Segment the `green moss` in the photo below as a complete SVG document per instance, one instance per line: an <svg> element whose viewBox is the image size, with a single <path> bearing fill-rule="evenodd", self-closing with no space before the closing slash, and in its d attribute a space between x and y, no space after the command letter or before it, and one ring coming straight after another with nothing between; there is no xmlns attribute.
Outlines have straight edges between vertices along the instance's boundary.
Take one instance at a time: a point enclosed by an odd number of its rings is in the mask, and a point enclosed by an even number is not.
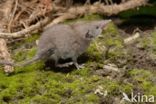
<svg viewBox="0 0 156 104"><path fill-rule="evenodd" d="M111 95L115 95L118 94L120 86L118 83L118 82L108 80L104 80L104 82L102 82L106 84L105 85L103 84L103 88L107 91L109 91L107 92Z"/></svg>
<svg viewBox="0 0 156 104"><path fill-rule="evenodd" d="M144 48L147 49L152 46L153 43L151 42L153 42L151 38L152 37L143 37L139 39L138 40L138 45L140 48Z"/></svg>
<svg viewBox="0 0 156 104"><path fill-rule="evenodd" d="M39 37L39 34L38 33L34 33L33 35L32 33L32 36L28 38L25 39L24 42L29 43L35 42Z"/></svg>
<svg viewBox="0 0 156 104"><path fill-rule="evenodd" d="M150 95L152 95L156 96L156 85L154 85L154 86L150 88L150 92L146 92Z"/></svg>
<svg viewBox="0 0 156 104"><path fill-rule="evenodd" d="M1 87L2 85L4 89L0 92L1 93L0 96L0 100L6 102L14 102L15 99L22 98L26 96L26 95L31 93L31 89L33 88L31 88L33 84L35 77L36 74L34 73L29 73L20 75L19 74L15 76L11 76L9 77L5 76L1 77L1 78L5 79L5 83L0 83Z"/></svg>
<svg viewBox="0 0 156 104"><path fill-rule="evenodd" d="M88 103L93 104L91 103L95 104L100 101L99 100L100 98L96 95L94 93L95 90L99 85L103 87L103 91L107 90L109 94L109 96L113 96L120 95L120 91L122 91L128 94L133 89L133 85L129 83L125 84L126 83L119 83L118 81L109 79L95 75L92 75L89 70L81 69L83 70L76 70L71 73L66 74L64 73L58 73L51 71L43 71L39 70L25 71L27 72L17 74L13 76L8 77L4 75L1 72L0 76L2 80L0 80L0 88L4 88L0 92L0 99L5 103L4 99L13 104L18 100L21 104L30 104L28 103L32 102L35 104L41 104L58 103L65 102L63 103L74 104L72 103L81 104ZM136 81L137 77L148 78L149 78L150 74L148 71L144 74L140 76L139 75L144 72L142 71L136 70L138 71L132 71L128 72L133 76ZM150 88L150 92L154 91L155 91L155 87L151 86L151 83L143 83L144 87L142 87L146 90L145 85ZM154 92L153 93L150 94L154 94Z"/></svg>
<svg viewBox="0 0 156 104"><path fill-rule="evenodd" d="M155 73L148 70L140 69L136 69L130 70L127 74L130 76L126 77L122 77L122 79L108 77L96 75L94 69L103 69L103 64L105 63L103 57L104 52L102 47L108 47L113 46L109 52L109 59L113 57L114 58L118 58L118 56L122 56L124 53L123 49L124 47L122 38L119 33L117 28L112 22L103 33L102 35L95 40L95 42L92 42L86 53L90 58L84 63L85 67L80 70L72 70L71 72L65 73L63 70L56 72L52 69L54 67L48 68L52 70L45 70L44 62L36 62L30 65L23 67L15 67L16 70L14 74L10 76L6 76L1 70L0 73L0 103L3 104L31 104L29 103L38 104L95 104L99 104L101 97L95 94L94 93L98 86L100 86L104 89L101 92L108 91L108 97L115 97L113 96L121 97L122 93L120 92L125 92L126 94L130 94L132 90L136 87L144 91L144 93L151 95L151 94L156 95L156 86L152 79L155 78ZM36 46L32 46L27 50L22 49L22 50L17 52L13 54L13 59L19 62L31 59L35 55L36 51ZM33 44L38 37L39 36L35 36L30 39L26 39L24 43L21 42L19 45L26 44L28 42ZM94 16L90 16L85 15L84 18L90 20L98 18L100 19L102 17ZM149 37L149 39L153 39L151 44L155 44L155 33L151 33L153 37ZM140 42L146 41L141 38ZM126 82L124 81L130 79L132 80ZM144 44L148 46L148 43Z"/></svg>
<svg viewBox="0 0 156 104"><path fill-rule="evenodd" d="M80 19L90 21L95 20L100 20L104 18L100 15L98 14L89 14L87 15L83 15L85 16Z"/></svg>
<svg viewBox="0 0 156 104"><path fill-rule="evenodd" d="M27 54L28 59L29 58L33 58L31 57L35 56L36 52L36 48L33 48L29 50Z"/></svg>
<svg viewBox="0 0 156 104"><path fill-rule="evenodd" d="M76 80L69 84L70 83L66 83L66 87L68 87L65 89L70 89L72 92L70 96L68 94L68 101L65 103L71 104L75 103L77 104L81 103L79 104L83 103L81 104L86 103L87 103L91 102L89 103L97 102L98 98L99 100L98 96L96 96L93 92L94 87L95 89L95 85L92 85L90 81L92 81L87 79L88 78L81 77L77 79Z"/></svg>
<svg viewBox="0 0 156 104"><path fill-rule="evenodd" d="M89 76L91 72L89 68L85 67L80 70L77 70L71 73L73 74L83 76Z"/></svg>
<svg viewBox="0 0 156 104"><path fill-rule="evenodd" d="M31 103L36 104L52 104L52 103L56 104L57 103L54 99L50 99L44 96L38 95L36 96L31 99Z"/></svg>
<svg viewBox="0 0 156 104"><path fill-rule="evenodd" d="M135 76L132 78L139 78L142 79L140 78L147 79L151 76L151 72L141 69L134 69L128 73L133 76Z"/></svg>
<svg viewBox="0 0 156 104"><path fill-rule="evenodd" d="M120 88L124 93L129 94L131 93L133 89L133 85L130 83L126 83L128 84L121 84Z"/></svg>
<svg viewBox="0 0 156 104"><path fill-rule="evenodd" d="M151 45L150 45L152 48L154 54L156 54L156 46L155 48L156 42L156 29L155 31L151 33Z"/></svg>
<svg viewBox="0 0 156 104"><path fill-rule="evenodd" d="M91 44L89 48L88 48L86 52L90 58L90 60L99 61L103 58L102 57L103 52L99 50L95 42Z"/></svg>
<svg viewBox="0 0 156 104"><path fill-rule="evenodd" d="M80 17L74 20L73 19L71 20L67 20L63 22L65 23L72 23L80 21L87 21L100 20L104 18L100 15L98 14L86 14L88 15L84 15L83 17Z"/></svg>
<svg viewBox="0 0 156 104"><path fill-rule="evenodd" d="M13 54L13 58L15 61L16 62L19 64L20 64L28 60L30 60L35 56L37 49L36 51L36 47L33 47L27 50L25 49L17 51L15 51L17 52ZM35 62L31 64L24 67L20 66L22 67L16 67L15 69L17 74L18 73L22 71L26 72L24 71L30 71L42 69L44 67L44 63L40 61L41 62L36 61L38 62ZM30 41L31 43L34 38L33 36L33 39L28 39L29 43Z"/></svg>
<svg viewBox="0 0 156 104"><path fill-rule="evenodd" d="M124 53L123 49L124 47L123 39L120 35L116 26L112 23L111 23L106 27L108 28L104 31L102 35L98 40L100 44L100 46L102 46L106 47L105 53L104 52L105 56L107 54L107 58L112 58L120 56L122 56ZM107 50L109 52L107 53L106 52Z"/></svg>
<svg viewBox="0 0 156 104"><path fill-rule="evenodd" d="M132 69L134 70L130 71L130 75L133 76L133 80L137 81L138 83L138 88L139 88L145 91L143 92L148 95L154 95L154 97L156 93L154 92L153 92L156 88L156 86L152 81L153 78L155 78L155 73L152 73L149 71L141 69Z"/></svg>
<svg viewBox="0 0 156 104"><path fill-rule="evenodd" d="M101 41L103 41L103 43L104 43L106 47L114 46L115 47L122 47L123 46L123 42L122 38L119 34L117 30L116 31L115 27L111 27L109 28L104 32L103 37Z"/></svg>
<svg viewBox="0 0 156 104"><path fill-rule="evenodd" d="M97 95L93 94L89 94L85 96L87 100L86 103L88 103L93 104L94 102L94 104L99 102L96 101L99 101L99 97Z"/></svg>
<svg viewBox="0 0 156 104"><path fill-rule="evenodd" d="M113 36L119 35L119 33L118 29L115 24L113 24L112 22L108 24L107 27L103 33L107 34L111 34Z"/></svg>
<svg viewBox="0 0 156 104"><path fill-rule="evenodd" d="M23 47L25 45L29 45L31 43L32 44L33 42L33 45L38 38L39 38L39 34L37 32L36 34L32 34L32 35L26 38L22 39L19 41L17 41L13 44L12 44L11 48L14 49L21 47Z"/></svg>
<svg viewBox="0 0 156 104"><path fill-rule="evenodd" d="M124 54L124 51L122 51L124 46L122 37L120 35L116 26L112 23L110 23L107 27L105 31L103 31L103 34L96 39L95 39L94 43L93 41L92 43L88 49L86 53L90 56L91 61L93 61L93 60L97 62L101 63L105 57L106 53L107 55L106 51L108 50L108 55L109 59L111 56L111 58L121 56Z"/></svg>
<svg viewBox="0 0 156 104"><path fill-rule="evenodd" d="M156 44L156 38L155 40L156 36L156 30L151 33L153 38L153 43Z"/></svg>
<svg viewBox="0 0 156 104"><path fill-rule="evenodd" d="M17 62L18 62L28 59L33 58L31 57L35 56L36 52L36 48L33 48L29 49L29 51L27 50L22 50L18 51L13 55L13 59Z"/></svg>
<svg viewBox="0 0 156 104"><path fill-rule="evenodd" d="M129 18L133 16L139 15L143 15L156 16L155 10L156 12L156 7L154 6L146 6L144 7L139 7L139 9L135 10L137 9L134 9L126 11L120 13L119 16L123 18Z"/></svg>

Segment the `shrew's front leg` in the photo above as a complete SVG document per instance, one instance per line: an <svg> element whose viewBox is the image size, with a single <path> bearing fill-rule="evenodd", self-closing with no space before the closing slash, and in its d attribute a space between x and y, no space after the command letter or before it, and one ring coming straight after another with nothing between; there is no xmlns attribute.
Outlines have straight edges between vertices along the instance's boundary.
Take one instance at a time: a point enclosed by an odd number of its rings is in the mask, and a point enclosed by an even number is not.
<svg viewBox="0 0 156 104"><path fill-rule="evenodd" d="M84 64L80 65L79 65L77 61L77 57L73 57L72 59L73 63L78 70L82 69L83 67L84 69Z"/></svg>

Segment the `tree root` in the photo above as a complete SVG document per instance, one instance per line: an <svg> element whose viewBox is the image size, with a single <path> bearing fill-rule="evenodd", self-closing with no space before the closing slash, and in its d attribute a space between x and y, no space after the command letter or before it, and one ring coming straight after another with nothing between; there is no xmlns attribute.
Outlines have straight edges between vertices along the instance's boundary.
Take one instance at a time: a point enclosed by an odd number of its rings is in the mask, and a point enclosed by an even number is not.
<svg viewBox="0 0 156 104"><path fill-rule="evenodd" d="M49 19L50 18L46 18L42 21L39 21L38 23L27 28L22 30L22 31L17 32L13 33L0 33L0 37L3 38L17 38L25 36L23 35L26 34L40 28L42 26L48 23Z"/></svg>
<svg viewBox="0 0 156 104"><path fill-rule="evenodd" d="M0 57L4 59L2 60L8 60L6 61L12 62L12 60L10 56L10 52L9 54L7 47L6 42L4 39L0 39ZM14 68L12 66L6 65L4 66L4 70L6 73L10 73L14 71Z"/></svg>

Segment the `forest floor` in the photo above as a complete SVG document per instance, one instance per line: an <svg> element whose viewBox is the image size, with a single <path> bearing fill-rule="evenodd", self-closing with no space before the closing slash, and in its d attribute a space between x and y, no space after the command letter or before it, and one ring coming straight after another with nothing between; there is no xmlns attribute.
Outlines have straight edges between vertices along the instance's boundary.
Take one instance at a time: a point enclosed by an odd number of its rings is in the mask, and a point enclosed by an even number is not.
<svg viewBox="0 0 156 104"><path fill-rule="evenodd" d="M84 54L78 59L80 64L84 64L85 67L80 70L76 70L74 66L67 68L54 68L51 61L49 61L44 64L44 62L37 62L32 64L25 67L16 67L14 73L8 76L4 74L1 69L0 76L0 104L130 104L122 99L125 93L130 99L132 93L139 96L143 95L152 96L150 95L156 96L156 33L156 29L149 29L142 32L137 40L131 44L125 45L123 41L126 37L133 35L132 32L129 35L122 32L125 28L123 30L112 23L110 23L107 28L100 37L95 40ZM18 62L32 58L36 52L36 46L35 41L39 38L39 34L34 34L28 38L12 44L9 49L12 50L12 58ZM94 15L92 16L87 16L77 20L87 20L102 19L101 16ZM106 47L110 47L108 53L105 51ZM68 23L72 21L67 21L64 23ZM143 104L148 104L146 103L140 103Z"/></svg>

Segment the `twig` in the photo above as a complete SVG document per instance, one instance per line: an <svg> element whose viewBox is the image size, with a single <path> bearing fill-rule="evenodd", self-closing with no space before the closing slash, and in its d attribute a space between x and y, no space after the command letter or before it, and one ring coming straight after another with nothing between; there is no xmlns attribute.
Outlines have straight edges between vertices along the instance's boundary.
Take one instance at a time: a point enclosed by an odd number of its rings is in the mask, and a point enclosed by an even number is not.
<svg viewBox="0 0 156 104"><path fill-rule="evenodd" d="M132 44L134 41L140 37L140 33L138 32L137 31L134 35L125 39L124 40L124 44L129 45L127 44Z"/></svg>
<svg viewBox="0 0 156 104"><path fill-rule="evenodd" d="M146 4L148 0L130 0L124 3L118 4L120 5L115 4L106 6L102 4L98 4L85 6L75 7L70 8L68 11L61 16L57 18L53 21L51 21L53 22L46 27L48 27L53 26L51 25L56 24L60 22L63 22L64 20L78 18L76 17L82 16L89 12L90 13L97 13L107 15L109 16L114 14L118 14L120 12L130 9L140 6L144 5Z"/></svg>
<svg viewBox="0 0 156 104"><path fill-rule="evenodd" d="M9 53L7 48L6 41L4 39L0 39L0 55L2 59L3 57L3 59L8 61L11 62L12 60ZM6 73L10 73L14 71L13 67L8 65L6 65L4 66L4 70Z"/></svg>
<svg viewBox="0 0 156 104"><path fill-rule="evenodd" d="M26 10L22 9L21 11L17 13L14 19L14 21L17 21L22 13Z"/></svg>
<svg viewBox="0 0 156 104"><path fill-rule="evenodd" d="M62 15L52 21L51 24L49 24L46 28L51 26L51 25L59 23L64 21L68 19L72 19L76 18L80 16L82 16L89 12L90 13L95 13L104 14L109 16L110 15L116 14L122 11L123 11L133 8L144 5L146 4L148 0L130 0L124 3L118 4L120 5L115 4L106 6L102 4L91 5L87 6L73 7L69 9L68 10L67 12L63 13L62 14ZM12 33L0 33L0 37L5 38L17 38L23 36L23 34L26 34L39 28L41 24L44 25L50 20L48 18L43 21L41 22L43 23L38 22L37 24L33 25L28 28L18 32Z"/></svg>
<svg viewBox="0 0 156 104"><path fill-rule="evenodd" d="M34 25L33 25L28 28L24 29L21 31L13 33L0 33L0 37L3 38L18 38L24 36L24 34L26 34L30 32L40 28L41 25L44 25L48 23L49 19L50 18L46 18L42 21L40 21Z"/></svg>
<svg viewBox="0 0 156 104"><path fill-rule="evenodd" d="M18 0L15 0L15 7L11 16L10 23L9 21L8 27L8 31L11 32L11 26L16 12L18 4Z"/></svg>

